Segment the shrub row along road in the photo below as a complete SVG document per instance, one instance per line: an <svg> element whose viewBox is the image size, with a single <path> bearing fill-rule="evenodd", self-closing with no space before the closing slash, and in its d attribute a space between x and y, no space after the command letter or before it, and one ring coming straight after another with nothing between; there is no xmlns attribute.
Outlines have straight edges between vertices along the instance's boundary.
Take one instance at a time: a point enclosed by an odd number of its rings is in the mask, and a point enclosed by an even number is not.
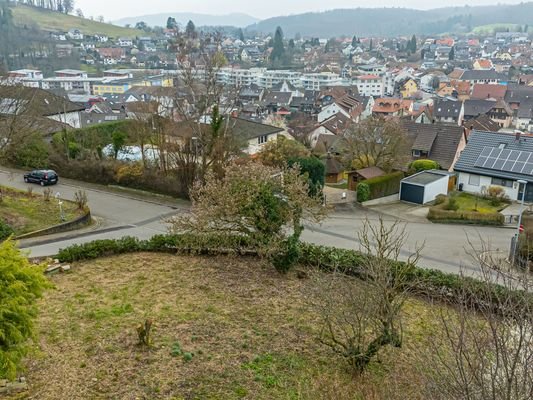
<svg viewBox="0 0 533 400"><path fill-rule="evenodd" d="M53 255L61 248L98 239L111 239L130 235L144 240L156 234L167 233L167 228L164 219L178 212L186 212L187 203L154 196L139 195L126 192L118 192L105 186L95 185L70 180L60 179L60 184L51 187L55 193L59 192L62 199L73 200L76 190L83 190L87 193L92 214L100 222L94 227L47 237L28 240L21 243L21 247L27 249L32 257L39 257ZM458 272L461 267L473 270L472 258L468 255L472 245L476 250L480 250L482 241L490 243L491 249L506 253L514 231L506 228L432 224L428 223L409 223L406 228L408 236L403 253L404 258L418 244L425 243L420 262L421 266L438 269L447 272ZM334 213L319 226L308 226L302 239L318 244L352 249L359 247L355 236L367 217L371 222L379 217L378 213L360 208L354 210L340 211ZM0 174L0 185L8 186L23 190L30 186L23 181L23 171L1 169ZM34 193L42 193L42 188L33 184ZM392 222L394 217L384 217Z"/></svg>

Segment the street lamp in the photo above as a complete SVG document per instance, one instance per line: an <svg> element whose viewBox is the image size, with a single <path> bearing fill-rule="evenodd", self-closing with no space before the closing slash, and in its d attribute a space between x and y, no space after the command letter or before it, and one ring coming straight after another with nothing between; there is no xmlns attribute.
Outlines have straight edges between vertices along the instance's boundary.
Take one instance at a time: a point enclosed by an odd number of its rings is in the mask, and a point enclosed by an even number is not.
<svg viewBox="0 0 533 400"><path fill-rule="evenodd" d="M518 180L517 182L519 185L519 191L521 185L523 188L522 192L521 205L519 212L518 222L517 226L517 230L515 236L515 241L513 249L513 264L514 264L516 257L517 250L519 242L519 237L521 229L523 210L524 212L524 204L525 200L526 186L528 182L524 180Z"/></svg>

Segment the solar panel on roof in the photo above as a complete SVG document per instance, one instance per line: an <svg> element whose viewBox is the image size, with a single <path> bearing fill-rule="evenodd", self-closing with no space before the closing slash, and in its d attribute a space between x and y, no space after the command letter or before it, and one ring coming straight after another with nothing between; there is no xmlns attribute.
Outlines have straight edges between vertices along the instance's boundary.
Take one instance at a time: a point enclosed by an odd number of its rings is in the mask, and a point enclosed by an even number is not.
<svg viewBox="0 0 533 400"><path fill-rule="evenodd" d="M533 175L533 153L524 151L503 149L487 146L483 148L483 150L473 166L477 167L521 174L529 175Z"/></svg>

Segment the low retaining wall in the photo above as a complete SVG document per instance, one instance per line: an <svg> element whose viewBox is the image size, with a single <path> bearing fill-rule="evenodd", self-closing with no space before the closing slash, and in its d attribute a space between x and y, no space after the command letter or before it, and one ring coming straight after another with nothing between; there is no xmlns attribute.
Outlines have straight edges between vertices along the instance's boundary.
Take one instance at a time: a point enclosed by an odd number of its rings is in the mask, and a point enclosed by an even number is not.
<svg viewBox="0 0 533 400"><path fill-rule="evenodd" d="M399 193L397 193L392 195L367 201L362 203L363 206L370 206L384 204L388 204L395 203L399 201Z"/></svg>
<svg viewBox="0 0 533 400"><path fill-rule="evenodd" d="M31 238L48 235L52 234L65 232L72 231L87 225L91 222L91 214L88 208L85 214L71 221L67 222L47 228L32 232L22 235L16 237L13 239L19 240Z"/></svg>

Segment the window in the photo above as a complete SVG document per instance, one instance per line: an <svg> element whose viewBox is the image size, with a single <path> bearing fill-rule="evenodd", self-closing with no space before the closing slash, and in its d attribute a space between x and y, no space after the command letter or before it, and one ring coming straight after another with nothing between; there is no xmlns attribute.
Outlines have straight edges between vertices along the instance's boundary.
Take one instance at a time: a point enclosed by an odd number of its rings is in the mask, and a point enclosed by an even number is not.
<svg viewBox="0 0 533 400"><path fill-rule="evenodd" d="M262 135L264 136L259 136L258 139L258 144L263 144L267 142L268 140L268 136L266 135Z"/></svg>
<svg viewBox="0 0 533 400"><path fill-rule="evenodd" d="M480 176L478 175L470 175L469 178L468 184L472 186L479 186L480 184Z"/></svg>
<svg viewBox="0 0 533 400"><path fill-rule="evenodd" d="M499 178L492 178L491 183L493 185L494 185L513 188L513 181Z"/></svg>
<svg viewBox="0 0 533 400"><path fill-rule="evenodd" d="M420 157L421 155L421 154L420 150L413 150L412 153L413 157Z"/></svg>

